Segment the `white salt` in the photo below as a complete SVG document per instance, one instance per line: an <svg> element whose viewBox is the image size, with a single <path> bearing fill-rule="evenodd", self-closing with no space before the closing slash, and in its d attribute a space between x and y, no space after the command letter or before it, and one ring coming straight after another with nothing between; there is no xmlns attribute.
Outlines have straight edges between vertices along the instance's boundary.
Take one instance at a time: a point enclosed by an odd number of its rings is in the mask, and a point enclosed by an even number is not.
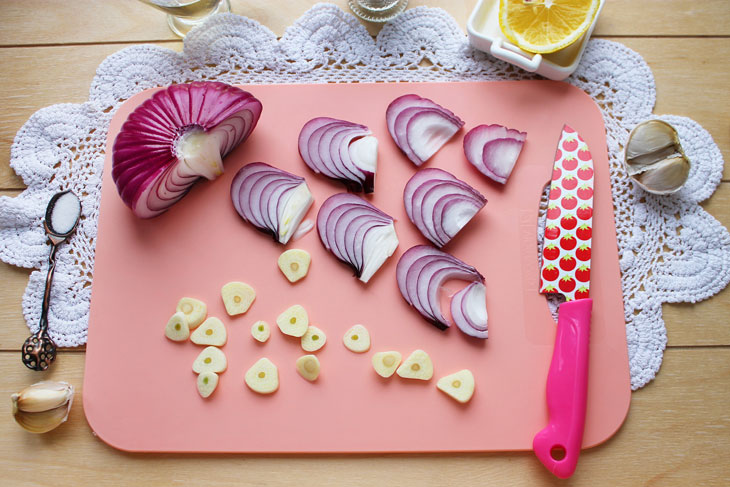
<svg viewBox="0 0 730 487"><path fill-rule="evenodd" d="M50 226L54 233L63 235L69 233L74 227L81 213L81 207L79 199L74 193L69 191L61 195L56 201L52 209Z"/></svg>

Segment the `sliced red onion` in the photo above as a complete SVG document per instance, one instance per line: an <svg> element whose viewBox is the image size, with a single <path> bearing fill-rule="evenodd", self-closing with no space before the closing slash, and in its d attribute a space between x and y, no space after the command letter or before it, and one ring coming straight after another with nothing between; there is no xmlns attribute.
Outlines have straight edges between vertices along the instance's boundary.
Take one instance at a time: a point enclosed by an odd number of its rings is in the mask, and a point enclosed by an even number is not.
<svg viewBox="0 0 730 487"><path fill-rule="evenodd" d="M315 172L344 183L349 191L371 193L374 189L374 180L377 167L377 152L378 144L377 140L366 126L342 120L325 117L317 117L306 123L300 133L298 143L300 155L306 164Z"/></svg>
<svg viewBox="0 0 730 487"><path fill-rule="evenodd" d="M492 125L480 125L470 130L464 138L464 151L468 161L489 178L500 183L505 184L512 172L528 134L496 124Z"/></svg>
<svg viewBox="0 0 730 487"><path fill-rule="evenodd" d="M416 166L420 166L434 155L465 123L452 112L430 100L414 94L408 94L397 98L389 105L386 111L386 120L390 134L397 145Z"/></svg>
<svg viewBox="0 0 730 487"><path fill-rule="evenodd" d="M401 257L396 268L396 275L398 286L405 300L430 322L439 329L444 330L452 325L450 321L445 318L440 308L439 290L446 281L453 279L458 279L473 282L484 283L484 277L474 268L451 255L426 245L417 245L406 251ZM475 316L470 308L470 316Z"/></svg>
<svg viewBox="0 0 730 487"><path fill-rule="evenodd" d="M231 186L231 197L234 207L240 216L259 230L272 236L275 241L285 244L297 233L301 222L313 203L313 197L303 177L295 175L261 162L255 162L242 167L234 177Z"/></svg>
<svg viewBox="0 0 730 487"><path fill-rule="evenodd" d="M404 191L404 205L409 218L425 237L439 247L446 245L486 204L487 200L481 193L449 172L436 168L428 168L420 170L413 175L406 185Z"/></svg>
<svg viewBox="0 0 730 487"><path fill-rule="evenodd" d="M487 327L488 317L486 307L486 287L480 282L473 282L452 296L451 307L452 318L459 329L466 334L478 338L482 338L486 339L488 336Z"/></svg>
<svg viewBox="0 0 730 487"><path fill-rule="evenodd" d="M112 177L125 204L140 218L149 218L161 214L185 195L199 178L214 179L223 172L223 158L250 135L257 123L262 109L261 103L251 94L236 87L218 82L195 82L188 84L177 84L157 92L133 111L123 125L114 142L112 154Z"/></svg>
<svg viewBox="0 0 730 487"><path fill-rule="evenodd" d="M350 266L361 281L367 283L388 258L393 254L399 243L395 230L393 218L358 196L346 192L330 196L321 206L317 218L317 227L322 244L340 260Z"/></svg>

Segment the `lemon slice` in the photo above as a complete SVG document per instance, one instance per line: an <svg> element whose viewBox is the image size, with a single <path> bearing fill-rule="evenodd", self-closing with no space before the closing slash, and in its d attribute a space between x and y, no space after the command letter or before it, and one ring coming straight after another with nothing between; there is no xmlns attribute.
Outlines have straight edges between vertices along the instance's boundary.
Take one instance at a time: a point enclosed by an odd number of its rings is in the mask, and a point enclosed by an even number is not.
<svg viewBox="0 0 730 487"><path fill-rule="evenodd" d="M588 30L594 19L600 4L600 0L500 0L499 21L501 30L508 39L524 50L535 53L551 53L564 48L575 42Z"/></svg>

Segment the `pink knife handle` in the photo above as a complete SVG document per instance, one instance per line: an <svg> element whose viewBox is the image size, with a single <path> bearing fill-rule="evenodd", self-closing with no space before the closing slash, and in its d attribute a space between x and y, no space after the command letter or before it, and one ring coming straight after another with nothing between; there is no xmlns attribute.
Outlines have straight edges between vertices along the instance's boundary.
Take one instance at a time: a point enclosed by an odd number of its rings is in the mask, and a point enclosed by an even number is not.
<svg viewBox="0 0 730 487"><path fill-rule="evenodd" d="M533 448L540 461L554 474L560 478L568 478L574 473L581 448L586 412L590 323L592 304L592 299L581 299L560 304L555 344L547 381L546 396L549 415L549 424L534 437Z"/></svg>

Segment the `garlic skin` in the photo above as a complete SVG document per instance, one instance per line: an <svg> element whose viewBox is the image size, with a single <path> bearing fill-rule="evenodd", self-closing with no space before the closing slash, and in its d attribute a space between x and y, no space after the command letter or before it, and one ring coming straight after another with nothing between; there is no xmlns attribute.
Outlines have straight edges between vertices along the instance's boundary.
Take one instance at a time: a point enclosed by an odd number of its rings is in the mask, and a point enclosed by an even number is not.
<svg viewBox="0 0 730 487"><path fill-rule="evenodd" d="M65 382L43 381L25 388L19 392L11 395L13 415L17 423L26 430L33 433L44 433L52 430L66 421L73 401L74 389L72 385Z"/></svg>
<svg viewBox="0 0 730 487"><path fill-rule="evenodd" d="M630 177L640 186L648 192L661 195L674 193L680 189L688 179L690 168L690 163L683 151L676 130L670 125L660 120L648 120L637 125L630 134L625 149L624 165Z"/></svg>

